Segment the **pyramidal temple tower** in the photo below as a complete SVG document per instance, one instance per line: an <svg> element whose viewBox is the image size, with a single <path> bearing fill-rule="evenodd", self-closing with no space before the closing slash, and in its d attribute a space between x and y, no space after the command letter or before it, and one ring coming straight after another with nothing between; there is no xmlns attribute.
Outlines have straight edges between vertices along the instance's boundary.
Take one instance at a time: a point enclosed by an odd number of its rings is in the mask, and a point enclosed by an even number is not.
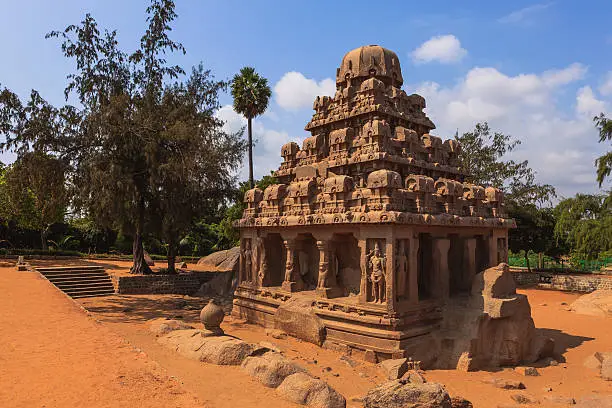
<svg viewBox="0 0 612 408"><path fill-rule="evenodd" d="M312 134L301 145L291 142L281 147L282 164L275 174L279 182L262 191L256 188L246 192L244 217L237 222L241 238L239 286L235 293L234 314L267 326L283 326L277 317L279 309L288 308L298 300L303 307L295 309L316 319L324 328L319 343L343 348L377 359L409 355L423 337L437 328L442 318L441 307L452 297L469 292L476 273L507 260L507 234L514 221L505 217L501 190L465 183L466 172L459 166L460 145L454 140L444 140L429 133L436 127L423 111L426 106L424 98L416 94L409 95L401 89L403 81L399 60L395 53L377 45L369 45L347 52L336 72L336 92L334 97L317 97L313 104L314 114L305 129Z"/></svg>

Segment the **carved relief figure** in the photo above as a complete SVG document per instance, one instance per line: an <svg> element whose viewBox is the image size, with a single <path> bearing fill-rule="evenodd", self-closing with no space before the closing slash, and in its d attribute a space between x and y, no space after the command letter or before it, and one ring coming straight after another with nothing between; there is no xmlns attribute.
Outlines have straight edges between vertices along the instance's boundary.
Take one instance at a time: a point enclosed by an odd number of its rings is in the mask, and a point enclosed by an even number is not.
<svg viewBox="0 0 612 408"><path fill-rule="evenodd" d="M381 254L380 248L377 242L373 251L368 254L369 258L368 263L371 273L369 279L372 283L372 298L373 302L378 303L384 302L385 290L385 258Z"/></svg>
<svg viewBox="0 0 612 408"><path fill-rule="evenodd" d="M265 273L267 268L267 263L265 249L264 240L259 237L256 240L256 244L254 258L255 259L254 264L255 267L252 276L251 281L255 282L257 278L260 285L263 285L263 281L265 277Z"/></svg>
<svg viewBox="0 0 612 408"><path fill-rule="evenodd" d="M329 270L329 263L321 263L320 265L319 272L317 288L325 288L326 286L327 281L327 277Z"/></svg>

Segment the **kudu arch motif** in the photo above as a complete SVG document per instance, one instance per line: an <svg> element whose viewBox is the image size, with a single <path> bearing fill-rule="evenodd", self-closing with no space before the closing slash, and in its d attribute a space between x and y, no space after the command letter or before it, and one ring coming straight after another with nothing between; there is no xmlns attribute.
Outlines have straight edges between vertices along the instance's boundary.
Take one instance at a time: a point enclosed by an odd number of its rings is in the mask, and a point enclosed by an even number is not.
<svg viewBox="0 0 612 408"><path fill-rule="evenodd" d="M240 284L236 293L235 313L265 325L280 303L296 295L311 296L316 312L325 320L328 340L358 348L372 349L382 355L400 353L409 338L430 330L439 316L438 305L451 295L465 290L476 272L507 258L507 232L514 221L505 217L502 191L464 182L466 174L457 161L461 146L454 140L444 140L429 133L436 127L422 110L426 107L424 97L401 90L403 79L397 54L379 46L365 46L346 53L336 75L337 94L315 98L313 118L304 128L312 134L300 146L293 141L281 147L283 161L275 175L279 183L266 188L249 190L244 197L246 208L242 218L236 224L241 234ZM372 346L364 346L362 326L378 329Z"/></svg>

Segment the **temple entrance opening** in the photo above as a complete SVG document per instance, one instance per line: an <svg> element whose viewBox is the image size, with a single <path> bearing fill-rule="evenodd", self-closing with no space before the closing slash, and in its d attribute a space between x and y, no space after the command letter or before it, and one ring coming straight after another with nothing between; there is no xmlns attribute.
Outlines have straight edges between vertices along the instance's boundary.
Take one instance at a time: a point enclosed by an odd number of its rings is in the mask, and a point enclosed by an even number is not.
<svg viewBox="0 0 612 408"><path fill-rule="evenodd" d="M345 295L358 295L360 290L361 280L360 257L360 251L357 239L350 233L348 234L335 234L333 240L335 248L336 261L337 281L338 286L343 289Z"/></svg>
<svg viewBox="0 0 612 408"><path fill-rule="evenodd" d="M264 238L265 252L265 256L262 267L260 269L260 279L262 279L262 286L274 287L282 284L284 277L286 258L283 246L283 241L280 234L276 233L270 233Z"/></svg>
<svg viewBox="0 0 612 408"><path fill-rule="evenodd" d="M471 288L471 276L469 276L469 271L466 270L463 258L464 256L464 239L457 234L449 234L450 241L449 258L449 286L450 296L453 296L465 293L469 293Z"/></svg>
<svg viewBox="0 0 612 408"><path fill-rule="evenodd" d="M476 235L476 258L477 270L481 271L489 267L489 247L488 242L485 236L481 235Z"/></svg>
<svg viewBox="0 0 612 408"><path fill-rule="evenodd" d="M431 234L427 233L421 233L419 236L419 244L417 265L418 275L418 294L419 300L423 300L430 299L433 294L433 286L431 270L431 265L433 264L432 249L433 247Z"/></svg>
<svg viewBox="0 0 612 408"><path fill-rule="evenodd" d="M316 246L316 241L311 234L300 234L297 239L298 245L298 254L297 254L300 276L304 285L303 290L314 290L317 284L318 278L319 252Z"/></svg>

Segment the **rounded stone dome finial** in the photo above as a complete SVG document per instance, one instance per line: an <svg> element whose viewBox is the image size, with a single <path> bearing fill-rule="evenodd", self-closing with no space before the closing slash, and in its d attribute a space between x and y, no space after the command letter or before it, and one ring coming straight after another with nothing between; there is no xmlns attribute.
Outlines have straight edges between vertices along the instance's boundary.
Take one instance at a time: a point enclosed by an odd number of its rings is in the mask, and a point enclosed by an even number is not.
<svg viewBox="0 0 612 408"><path fill-rule="evenodd" d="M394 52L378 45L369 45L360 47L348 52L343 58L340 66L337 72L337 84L344 84L350 79L362 77L376 77L388 85L392 85L399 88L403 83L403 81L399 59Z"/></svg>

